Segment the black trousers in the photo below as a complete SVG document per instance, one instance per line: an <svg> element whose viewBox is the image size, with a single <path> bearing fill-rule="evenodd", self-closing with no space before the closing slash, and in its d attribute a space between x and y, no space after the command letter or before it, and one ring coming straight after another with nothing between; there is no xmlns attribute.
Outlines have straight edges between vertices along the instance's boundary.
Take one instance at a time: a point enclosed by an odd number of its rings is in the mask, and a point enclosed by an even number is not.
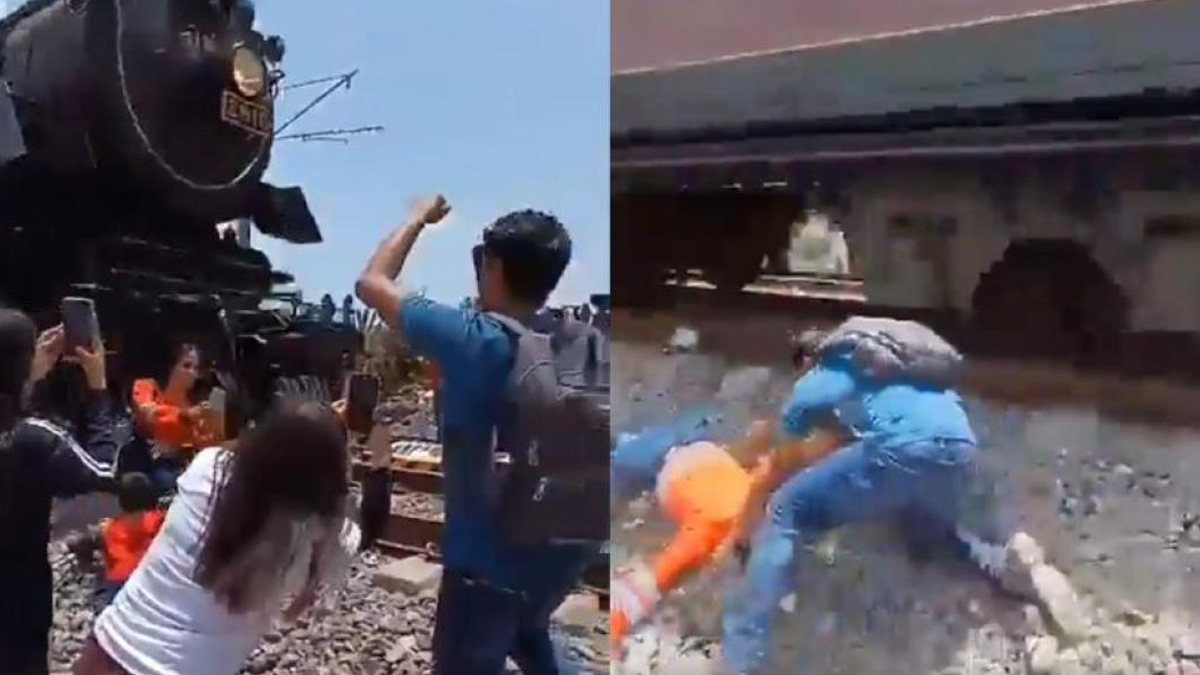
<svg viewBox="0 0 1200 675"><path fill-rule="evenodd" d="M362 501L360 519L360 526L362 533L361 546L364 550L373 546L382 534L390 513L392 486L392 478L388 468L372 468L363 480L362 489Z"/></svg>

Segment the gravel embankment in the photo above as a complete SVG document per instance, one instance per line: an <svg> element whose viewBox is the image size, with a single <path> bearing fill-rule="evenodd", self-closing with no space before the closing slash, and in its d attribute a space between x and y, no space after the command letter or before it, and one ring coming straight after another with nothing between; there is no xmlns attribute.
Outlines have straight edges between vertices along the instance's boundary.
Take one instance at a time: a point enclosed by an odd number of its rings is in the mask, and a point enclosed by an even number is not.
<svg viewBox="0 0 1200 675"><path fill-rule="evenodd" d="M365 553L356 564L332 611L314 611L293 625L280 627L266 635L263 642L248 660L243 673L285 675L413 675L429 672L436 600L432 595L408 596L386 592L372 583L372 572L379 559L374 553ZM60 544L51 546L51 560L55 575L55 613L51 652L51 673L67 674L93 624L95 613L92 598L93 578L80 570L75 560ZM554 627L560 645L583 673L608 673L607 644L607 623L598 616L595 626Z"/></svg>

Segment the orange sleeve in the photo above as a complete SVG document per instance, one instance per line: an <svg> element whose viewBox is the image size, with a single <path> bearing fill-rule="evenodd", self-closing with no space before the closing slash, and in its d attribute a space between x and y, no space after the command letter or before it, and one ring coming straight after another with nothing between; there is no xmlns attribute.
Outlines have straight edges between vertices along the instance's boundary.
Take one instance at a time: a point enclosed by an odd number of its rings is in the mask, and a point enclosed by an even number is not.
<svg viewBox="0 0 1200 675"><path fill-rule="evenodd" d="M730 531L731 523L696 518L681 523L681 527L672 541L654 560L651 566L660 592L665 593L675 587L684 577L704 564L716 551Z"/></svg>
<svg viewBox="0 0 1200 675"><path fill-rule="evenodd" d="M192 439L192 430L190 424L182 417L182 411L179 407L161 402L157 385L153 380L143 379L135 382L132 397L139 417L148 428L150 433L155 439L168 444L181 446L189 444Z"/></svg>
<svg viewBox="0 0 1200 675"><path fill-rule="evenodd" d="M624 639L630 628L629 621L622 610L617 609L610 612L610 650L614 655L620 648L620 646Z"/></svg>
<svg viewBox="0 0 1200 675"><path fill-rule="evenodd" d="M166 511L162 509L155 509L150 512L148 520L148 530L150 538L153 539L161 529L165 521Z"/></svg>

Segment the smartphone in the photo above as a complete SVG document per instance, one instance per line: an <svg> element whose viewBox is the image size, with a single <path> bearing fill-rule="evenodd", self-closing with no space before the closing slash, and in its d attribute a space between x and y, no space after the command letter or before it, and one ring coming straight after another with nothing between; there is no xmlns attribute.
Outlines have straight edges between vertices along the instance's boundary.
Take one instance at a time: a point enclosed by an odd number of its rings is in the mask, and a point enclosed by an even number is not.
<svg viewBox="0 0 1200 675"><path fill-rule="evenodd" d="M225 390L218 386L214 386L211 391L208 400L208 407L220 415L224 415L226 406L227 394Z"/></svg>
<svg viewBox="0 0 1200 675"><path fill-rule="evenodd" d="M353 374L349 380L346 417L347 426L351 431L359 433L369 433L372 426L373 413L378 403L380 391L380 384L378 378L369 374Z"/></svg>
<svg viewBox="0 0 1200 675"><path fill-rule="evenodd" d="M99 334L99 327L94 302L90 298L69 297L62 299L61 308L61 313L64 330L64 353L70 356L74 355L77 347L83 347L90 350Z"/></svg>

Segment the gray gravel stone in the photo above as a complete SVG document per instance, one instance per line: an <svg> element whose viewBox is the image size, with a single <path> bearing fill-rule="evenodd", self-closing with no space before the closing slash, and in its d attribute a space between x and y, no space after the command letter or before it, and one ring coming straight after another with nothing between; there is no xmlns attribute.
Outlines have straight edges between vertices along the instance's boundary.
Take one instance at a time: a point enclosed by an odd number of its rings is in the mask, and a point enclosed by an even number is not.
<svg viewBox="0 0 1200 675"><path fill-rule="evenodd" d="M248 659L242 674L272 675L418 675L430 672L433 620L436 601L433 597L412 598L387 592L371 583L380 559L373 553L366 553L354 564L349 580L336 596L337 604L332 613L311 612L290 626L280 626L264 635L263 642ZM82 573L73 557L57 544L51 546L51 561L55 576L55 613L51 641L50 666L53 673L68 673L92 626L95 614L91 597L97 580ZM554 636L566 653L586 656L574 659L585 673L608 673L607 620L597 622L592 633L583 637L566 633L555 623Z"/></svg>
<svg viewBox="0 0 1200 675"><path fill-rule="evenodd" d="M1058 640L1052 636L1040 636L1031 638L1027 641L1028 661L1028 668L1031 675L1054 675L1058 664Z"/></svg>

